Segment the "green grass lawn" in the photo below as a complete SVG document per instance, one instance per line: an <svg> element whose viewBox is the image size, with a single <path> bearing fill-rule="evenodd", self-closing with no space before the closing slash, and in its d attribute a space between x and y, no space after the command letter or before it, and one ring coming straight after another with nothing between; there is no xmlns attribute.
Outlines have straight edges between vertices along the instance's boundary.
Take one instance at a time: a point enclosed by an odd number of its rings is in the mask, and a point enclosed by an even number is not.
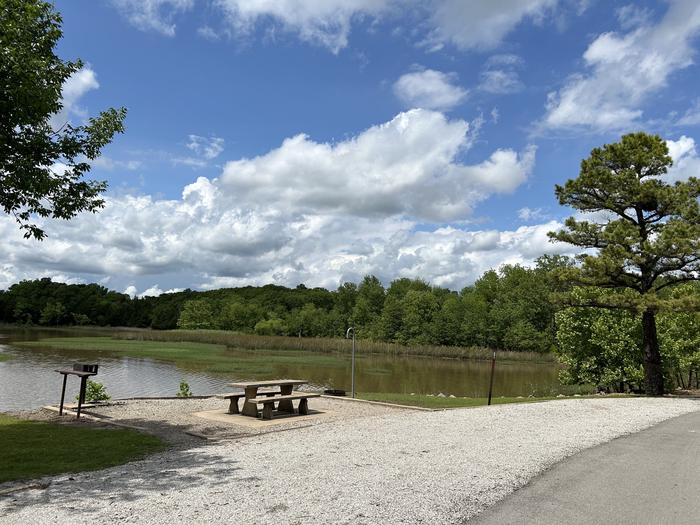
<svg viewBox="0 0 700 525"><path fill-rule="evenodd" d="M0 482L31 479L47 475L101 469L125 463L165 449L166 445L158 438L127 429L113 429L93 428L35 421L20 420L0 413Z"/></svg>
<svg viewBox="0 0 700 525"><path fill-rule="evenodd" d="M36 341L28 341L12 343L16 346L41 349L72 350L90 352L104 352L109 354L140 358L150 358L171 362L182 367L209 373L233 374L242 377L260 376L273 374L277 365L310 365L316 368L337 366L338 358L334 355L292 350L280 351L267 350L259 351L231 350L222 344L176 341L170 342L146 340L116 339L109 337L66 337L64 338L47 338Z"/></svg>

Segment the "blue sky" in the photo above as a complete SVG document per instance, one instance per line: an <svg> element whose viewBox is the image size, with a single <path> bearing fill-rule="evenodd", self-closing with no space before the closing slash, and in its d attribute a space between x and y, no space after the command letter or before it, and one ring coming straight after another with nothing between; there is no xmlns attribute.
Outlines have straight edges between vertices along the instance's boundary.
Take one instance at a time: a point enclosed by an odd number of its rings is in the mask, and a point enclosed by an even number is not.
<svg viewBox="0 0 700 525"><path fill-rule="evenodd" d="M64 17L64 36L58 51L63 58L82 58L87 66L64 87L65 110L55 120L78 122L108 106L127 106L127 129L93 166L92 176L109 181L108 206L101 214L45 224L50 238L40 244L22 239L8 220L1 223L5 260L0 262L0 288L24 278L48 276L69 282L98 282L136 295L188 287L201 289L268 282L330 286L373 272L385 281L405 275L460 290L487 269L506 263L528 264L541 253L571 253L567 247L548 244L546 234L571 212L558 207L552 186L577 175L579 162L597 145L617 140L622 133L643 130L664 135L677 162L670 180L699 174L695 139L700 125L699 71L696 65L700 26L700 5L694 0L631 3L596 0L509 0L470 3L457 0L104 0L60 0L54 4Z"/></svg>

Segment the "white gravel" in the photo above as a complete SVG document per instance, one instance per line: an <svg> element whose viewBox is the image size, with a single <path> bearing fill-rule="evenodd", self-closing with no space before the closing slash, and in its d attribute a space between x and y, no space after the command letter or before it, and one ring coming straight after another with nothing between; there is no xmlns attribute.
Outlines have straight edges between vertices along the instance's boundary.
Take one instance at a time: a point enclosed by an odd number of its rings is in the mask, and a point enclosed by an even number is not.
<svg viewBox="0 0 700 525"><path fill-rule="evenodd" d="M221 438L228 439L316 424L325 425L332 421L395 413L397 409L379 405L334 399L326 397L310 399L309 404L310 410L323 412L323 416L315 419L293 417L276 420L275 426L256 429L228 422L224 423L204 419L195 415L196 412L229 408L229 400L211 397L202 399L162 399L118 401L105 406L87 409L86 413L121 423L143 428L176 445L186 445L202 441L186 433L191 432L213 438Z"/></svg>
<svg viewBox="0 0 700 525"><path fill-rule="evenodd" d="M458 523L484 509L528 481L533 476L567 456L625 434L635 432L672 417L700 409L699 401L671 399L582 399L530 404L508 405L437 412L400 412L257 436L219 444L169 452L120 467L56 479L48 489L25 491L0 499L0 523L16 524L71 523L190 523L301 524Z"/></svg>

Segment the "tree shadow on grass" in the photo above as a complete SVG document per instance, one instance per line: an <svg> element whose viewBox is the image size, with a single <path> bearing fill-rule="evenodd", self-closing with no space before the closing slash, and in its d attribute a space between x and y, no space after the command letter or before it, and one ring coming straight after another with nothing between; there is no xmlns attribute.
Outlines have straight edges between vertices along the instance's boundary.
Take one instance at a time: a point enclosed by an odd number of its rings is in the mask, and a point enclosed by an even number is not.
<svg viewBox="0 0 700 525"><path fill-rule="evenodd" d="M135 502L144 498L175 493L194 486L206 485L208 495L226 491L234 493L237 485L254 483L260 479L243 471L235 457L236 445L231 441L231 447L222 453L220 447L214 449L212 442L184 434L192 429L186 425L174 425L166 421L131 419L118 422L143 427L149 426L149 432L156 435L187 436L187 439L168 439L172 446L168 450L150 455L143 459L101 470L51 476L41 479L51 484L45 489L22 490L0 497L0 515L8 515L30 506L51 506L57 510L68 511L77 518L89 518L90 514L105 510L113 503Z"/></svg>

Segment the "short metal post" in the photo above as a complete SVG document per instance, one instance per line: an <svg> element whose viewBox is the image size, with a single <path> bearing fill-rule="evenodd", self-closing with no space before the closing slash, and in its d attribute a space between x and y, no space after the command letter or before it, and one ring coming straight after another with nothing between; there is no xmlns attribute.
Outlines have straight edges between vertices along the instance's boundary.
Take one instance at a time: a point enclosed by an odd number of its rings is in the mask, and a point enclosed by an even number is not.
<svg viewBox="0 0 700 525"><path fill-rule="evenodd" d="M59 416L61 416L63 412L64 399L67 379L67 374L62 374L63 376L63 383L61 399L59 411Z"/></svg>
<svg viewBox="0 0 700 525"><path fill-rule="evenodd" d="M487 405L491 405L492 397L493 384L494 380L494 376L496 357L496 352L494 349L493 353L492 358L490 381L488 396L488 401Z"/></svg>
<svg viewBox="0 0 700 525"><path fill-rule="evenodd" d="M81 382L78 400L77 414L76 419L80 419L81 410L81 406L84 400L86 386L86 382L87 378L86 376L82 377L81 378Z"/></svg>
<svg viewBox="0 0 700 525"><path fill-rule="evenodd" d="M352 331L352 354L351 375L351 392L352 398L355 398L355 352L356 354L355 327L349 327L346 333L346 338L349 338L350 331Z"/></svg>

